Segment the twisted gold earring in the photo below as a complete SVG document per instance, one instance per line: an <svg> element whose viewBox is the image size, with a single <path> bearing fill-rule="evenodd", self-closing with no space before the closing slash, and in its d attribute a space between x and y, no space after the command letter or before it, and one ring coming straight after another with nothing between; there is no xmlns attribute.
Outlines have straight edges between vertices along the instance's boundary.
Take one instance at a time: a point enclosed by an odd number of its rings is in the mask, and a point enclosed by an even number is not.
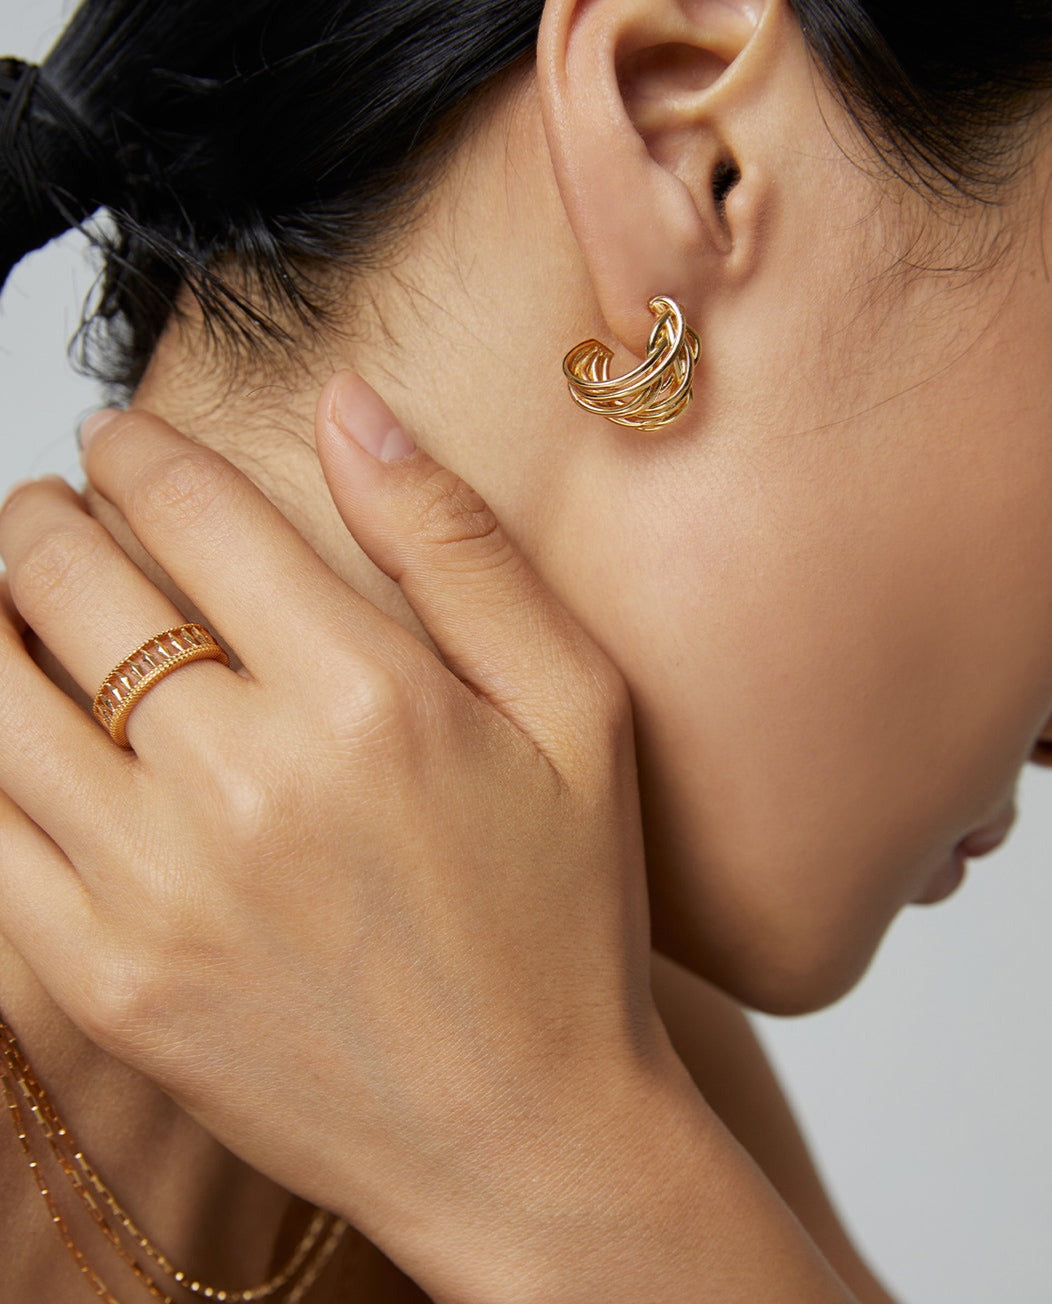
<svg viewBox="0 0 1052 1304"><path fill-rule="evenodd" d="M660 429L682 414L692 399L694 368L700 354L700 344L697 334L685 323L681 307L667 296L654 296L648 306L657 319L649 337L646 361L621 377L609 378L609 364L613 357L612 351L598 340L590 339L579 344L566 355L563 366L571 397L584 410L621 425L648 431Z"/></svg>

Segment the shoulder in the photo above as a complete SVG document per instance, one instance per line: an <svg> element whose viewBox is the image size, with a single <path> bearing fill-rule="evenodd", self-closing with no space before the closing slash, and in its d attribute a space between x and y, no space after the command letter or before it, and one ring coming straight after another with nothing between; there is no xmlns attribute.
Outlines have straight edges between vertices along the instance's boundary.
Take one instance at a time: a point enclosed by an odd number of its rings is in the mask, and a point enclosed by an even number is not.
<svg viewBox="0 0 1052 1304"><path fill-rule="evenodd" d="M652 952L652 984L655 1001L674 1047L709 1105L753 1158L861 1304L897 1304L878 1281L849 1238L825 1190L796 1120L758 1039L741 1007L724 993L659 952Z"/></svg>

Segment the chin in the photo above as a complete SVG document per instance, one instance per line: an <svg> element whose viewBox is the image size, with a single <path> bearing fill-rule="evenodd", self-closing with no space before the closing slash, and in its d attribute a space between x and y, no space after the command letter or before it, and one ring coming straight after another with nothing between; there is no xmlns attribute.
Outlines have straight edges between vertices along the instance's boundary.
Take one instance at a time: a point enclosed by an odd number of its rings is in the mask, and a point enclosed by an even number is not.
<svg viewBox="0 0 1052 1304"><path fill-rule="evenodd" d="M663 929L657 916L653 917L652 942L654 948L717 987L745 1007L757 1012L782 1017L810 1014L833 1005L855 987L867 971L879 944L879 939L867 946L836 946L827 939L761 936L733 948L713 944L711 938L686 938L677 928Z"/></svg>

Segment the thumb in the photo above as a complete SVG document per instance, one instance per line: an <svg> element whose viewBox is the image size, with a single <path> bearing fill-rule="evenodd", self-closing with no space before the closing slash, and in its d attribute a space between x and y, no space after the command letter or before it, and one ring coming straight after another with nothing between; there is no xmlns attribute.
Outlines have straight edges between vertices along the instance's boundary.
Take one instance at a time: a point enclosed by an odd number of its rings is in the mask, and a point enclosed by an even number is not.
<svg viewBox="0 0 1052 1304"><path fill-rule="evenodd" d="M453 472L416 447L386 403L364 380L350 372L336 374L323 391L317 408L316 441L321 464L338 512L363 550L400 588L452 672L537 741L549 757L579 749L582 711L603 718L622 705L623 686L611 663L538 577L482 498Z"/></svg>

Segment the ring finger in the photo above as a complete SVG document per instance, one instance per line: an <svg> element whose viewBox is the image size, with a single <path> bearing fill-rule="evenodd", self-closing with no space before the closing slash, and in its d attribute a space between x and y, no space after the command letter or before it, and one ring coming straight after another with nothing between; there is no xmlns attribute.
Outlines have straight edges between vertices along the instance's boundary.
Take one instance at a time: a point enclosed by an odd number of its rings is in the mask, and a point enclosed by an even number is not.
<svg viewBox="0 0 1052 1304"><path fill-rule="evenodd" d="M19 488L0 509L0 554L6 566L11 596L21 615L91 700L113 668L152 635L185 623L185 616L147 578L115 542L107 530L85 511L81 497L60 477L49 476ZM199 700L201 680L189 685L183 675L173 673L160 680L135 706L128 721L128 740L133 747L147 735L164 747L176 742L190 717L199 742L203 715L214 719L213 713L188 710L187 693ZM213 674L217 691L231 682L227 668L215 665L194 672Z"/></svg>

